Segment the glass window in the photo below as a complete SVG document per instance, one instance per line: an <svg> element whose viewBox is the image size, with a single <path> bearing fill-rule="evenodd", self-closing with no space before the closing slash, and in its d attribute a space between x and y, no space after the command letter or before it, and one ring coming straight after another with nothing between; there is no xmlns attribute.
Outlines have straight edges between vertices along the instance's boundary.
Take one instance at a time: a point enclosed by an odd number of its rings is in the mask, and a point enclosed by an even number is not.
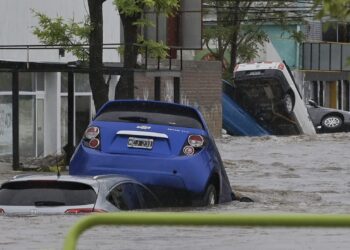
<svg viewBox="0 0 350 250"><path fill-rule="evenodd" d="M78 92L91 92L91 90L89 82L89 76L88 74L84 74L78 73L74 75L75 79L75 91Z"/></svg>
<svg viewBox="0 0 350 250"><path fill-rule="evenodd" d="M45 89L45 82L44 78L45 80L44 75L46 74L42 73L36 73L36 85L37 85L36 89L39 91L44 91Z"/></svg>
<svg viewBox="0 0 350 250"><path fill-rule="evenodd" d="M64 72L66 73L61 73L61 93L67 93L68 91L68 73Z"/></svg>
<svg viewBox="0 0 350 250"><path fill-rule="evenodd" d="M62 97L61 98L61 144L63 148L68 142L68 97L64 96Z"/></svg>
<svg viewBox="0 0 350 250"><path fill-rule="evenodd" d="M26 157L30 157L35 156L35 100L35 96L20 96L19 99L19 138L20 152L20 156Z"/></svg>
<svg viewBox="0 0 350 250"><path fill-rule="evenodd" d="M31 92L35 91L35 80L34 73L26 72L20 72L19 75L19 90L22 91L29 91Z"/></svg>
<svg viewBox="0 0 350 250"><path fill-rule="evenodd" d="M94 204L97 197L96 193L91 186L81 183L62 181L47 181L43 180L41 181L28 181L12 182L4 184L0 190L0 205L27 206L70 206Z"/></svg>
<svg viewBox="0 0 350 250"><path fill-rule="evenodd" d="M323 41L336 42L338 41L337 34L337 24L335 23L329 23L331 24L326 24L330 26L325 26L325 24L323 24L323 27L327 27L327 29L323 29L322 35L322 39Z"/></svg>
<svg viewBox="0 0 350 250"><path fill-rule="evenodd" d="M12 74L7 72L6 73L4 72L0 72L0 91L12 91Z"/></svg>
<svg viewBox="0 0 350 250"><path fill-rule="evenodd" d="M0 155L3 155L12 154L12 96L1 96L0 94Z"/></svg>
<svg viewBox="0 0 350 250"><path fill-rule="evenodd" d="M144 187L138 184L134 184L136 189L139 194L140 200L141 198L142 208L148 209L146 208L155 208L160 206L158 199L147 189Z"/></svg>
<svg viewBox="0 0 350 250"><path fill-rule="evenodd" d="M110 193L108 197L108 200L119 209L124 210L140 209L141 208L140 204L135 187L133 183L124 183L115 187Z"/></svg>
<svg viewBox="0 0 350 250"><path fill-rule="evenodd" d="M102 112L95 118L99 121L124 122L143 123L156 124L167 125L179 127L185 127L203 129L203 125L198 115L192 108L180 106L172 105L161 105L157 103L151 103L141 102L136 105L135 106L135 102L125 102L121 103L115 103L111 104L104 108Z"/></svg>
<svg viewBox="0 0 350 250"><path fill-rule="evenodd" d="M44 99L37 99L37 127L36 125L37 133L37 152L36 156L39 157L43 157L44 155Z"/></svg>
<svg viewBox="0 0 350 250"><path fill-rule="evenodd" d="M91 97L89 96L78 96L75 98L76 104L75 102L76 112L76 117L75 121L76 121L75 127L76 137L76 144L80 141L91 119L90 114L91 116L91 108L90 110L91 104Z"/></svg>

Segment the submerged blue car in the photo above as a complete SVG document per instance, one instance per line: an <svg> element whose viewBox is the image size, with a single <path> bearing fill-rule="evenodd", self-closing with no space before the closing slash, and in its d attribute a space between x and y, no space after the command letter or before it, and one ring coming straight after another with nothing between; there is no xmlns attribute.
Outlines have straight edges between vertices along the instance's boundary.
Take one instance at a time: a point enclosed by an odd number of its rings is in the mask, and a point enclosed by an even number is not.
<svg viewBox="0 0 350 250"><path fill-rule="evenodd" d="M130 176L147 186L158 195L165 206L184 205L200 206L232 201L234 197L229 181L220 156L214 141L202 116L197 109L187 106L172 103L137 100L118 100L108 102L97 112L96 116L88 127L70 162L69 171L70 175L86 175L121 174Z"/></svg>

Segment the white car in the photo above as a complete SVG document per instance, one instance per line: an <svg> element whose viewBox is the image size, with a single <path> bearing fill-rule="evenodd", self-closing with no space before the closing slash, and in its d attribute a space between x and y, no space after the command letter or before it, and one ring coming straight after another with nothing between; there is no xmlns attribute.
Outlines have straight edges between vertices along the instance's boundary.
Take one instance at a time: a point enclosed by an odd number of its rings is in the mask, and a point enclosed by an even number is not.
<svg viewBox="0 0 350 250"><path fill-rule="evenodd" d="M97 212L113 212L122 210L145 209L159 207L160 204L158 198L145 186L133 179L125 176L117 175L85 176L77 176L61 175L63 176L41 174L37 175L24 175L16 176L0 185L0 214L32 214L73 214Z"/></svg>
<svg viewBox="0 0 350 250"><path fill-rule="evenodd" d="M302 98L291 74L289 70L285 64L281 62L263 62L261 63L254 63L238 64L234 71L234 84L236 88L236 94L235 98L239 105L253 116L257 121L261 125L272 134L279 135L306 134L316 134L314 127Z"/></svg>

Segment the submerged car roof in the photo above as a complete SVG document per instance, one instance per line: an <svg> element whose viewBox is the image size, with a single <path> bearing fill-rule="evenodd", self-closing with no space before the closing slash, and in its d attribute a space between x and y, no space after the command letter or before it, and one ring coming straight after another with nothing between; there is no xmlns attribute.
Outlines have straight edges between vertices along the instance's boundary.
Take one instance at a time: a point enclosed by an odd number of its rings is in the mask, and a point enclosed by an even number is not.
<svg viewBox="0 0 350 250"><path fill-rule="evenodd" d="M131 181L137 182L133 179L126 176L114 174L108 175L86 176L59 175L61 176L51 174L24 174L15 176L11 179L1 184L1 187L5 183L13 182L30 181L53 181L72 182L76 182L86 184L98 189L98 183L103 182L107 184L107 186L113 186L116 182Z"/></svg>

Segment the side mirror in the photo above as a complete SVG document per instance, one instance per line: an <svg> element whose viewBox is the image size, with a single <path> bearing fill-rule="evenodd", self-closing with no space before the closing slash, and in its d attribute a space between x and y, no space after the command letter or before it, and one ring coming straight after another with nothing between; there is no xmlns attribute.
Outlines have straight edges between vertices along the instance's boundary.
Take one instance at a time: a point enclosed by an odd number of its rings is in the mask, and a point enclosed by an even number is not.
<svg viewBox="0 0 350 250"><path fill-rule="evenodd" d="M308 102L310 103L308 104L316 108L319 107L317 103L313 100L309 100Z"/></svg>

